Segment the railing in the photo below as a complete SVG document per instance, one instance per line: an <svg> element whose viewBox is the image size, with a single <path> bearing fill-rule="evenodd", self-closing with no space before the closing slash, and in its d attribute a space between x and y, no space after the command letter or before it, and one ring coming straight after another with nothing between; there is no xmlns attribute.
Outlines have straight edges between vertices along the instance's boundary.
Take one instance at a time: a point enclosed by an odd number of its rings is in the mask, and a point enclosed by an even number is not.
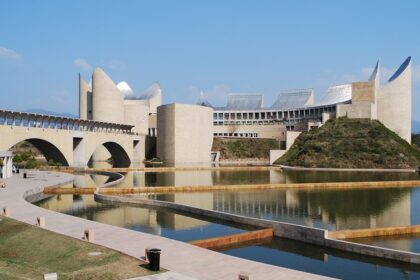
<svg viewBox="0 0 420 280"><path fill-rule="evenodd" d="M131 125L103 122L102 122L72 118L45 115L29 113L0 110L0 125L14 126L56 129L79 131L114 133L125 134L135 134L130 130L134 127Z"/></svg>

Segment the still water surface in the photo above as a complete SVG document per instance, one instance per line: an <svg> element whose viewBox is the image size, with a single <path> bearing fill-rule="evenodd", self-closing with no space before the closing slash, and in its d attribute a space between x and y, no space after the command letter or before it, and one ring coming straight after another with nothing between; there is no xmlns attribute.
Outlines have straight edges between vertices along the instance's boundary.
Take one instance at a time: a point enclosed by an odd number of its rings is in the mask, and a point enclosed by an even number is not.
<svg viewBox="0 0 420 280"><path fill-rule="evenodd" d="M318 182L342 182L369 181L420 180L420 175L413 172L409 173L383 172L343 172L289 171L274 170L254 171L231 171L209 170L201 170L197 171L156 172L131 172L125 173L125 180L118 186L125 187L162 186L176 186L207 185L242 184L252 184L258 183L262 184L271 183L295 183Z"/></svg>

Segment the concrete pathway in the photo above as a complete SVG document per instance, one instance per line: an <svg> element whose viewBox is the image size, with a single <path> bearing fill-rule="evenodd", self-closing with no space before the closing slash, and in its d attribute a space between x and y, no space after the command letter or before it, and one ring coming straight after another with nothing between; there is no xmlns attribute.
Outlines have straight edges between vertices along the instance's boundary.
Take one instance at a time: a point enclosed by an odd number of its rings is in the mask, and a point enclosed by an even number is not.
<svg viewBox="0 0 420 280"><path fill-rule="evenodd" d="M188 277L188 276L177 273L170 271L168 272L167 272L151 275L140 277L128 279L126 280L197 280L194 278Z"/></svg>
<svg viewBox="0 0 420 280"><path fill-rule="evenodd" d="M17 174L10 178L5 180L7 188L0 188L0 208L7 207L12 211L10 217L29 224L35 224L37 217L44 216L46 221L46 229L79 239L83 237L84 229L94 229L95 243L100 245L105 246L138 258L143 257L146 246L156 247L162 249L161 260L161 266L171 271L167 273L140 278L147 280L170 280L186 279L190 280L194 278L202 280L237 279L240 271L251 272L254 280L283 279L330 279L330 278L252 261L231 256L201 248L182 242L158 236L91 221L44 209L28 203L23 197L26 195L39 193L46 186L52 186L72 181L74 176L70 174L41 171L29 171L29 179L23 179L22 174Z"/></svg>

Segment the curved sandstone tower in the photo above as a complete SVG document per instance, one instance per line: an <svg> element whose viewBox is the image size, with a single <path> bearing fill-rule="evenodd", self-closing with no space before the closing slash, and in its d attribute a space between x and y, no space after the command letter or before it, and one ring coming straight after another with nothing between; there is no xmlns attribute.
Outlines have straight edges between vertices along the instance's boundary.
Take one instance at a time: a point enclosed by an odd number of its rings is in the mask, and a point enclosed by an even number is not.
<svg viewBox="0 0 420 280"><path fill-rule="evenodd" d="M92 78L92 89L93 93L92 104L93 102L92 111L92 118L94 121L98 121L118 123L124 123L124 107L123 96L122 94L115 84L105 72L99 68L95 68Z"/></svg>
<svg viewBox="0 0 420 280"><path fill-rule="evenodd" d="M79 75L79 118L85 120L91 120L92 118L92 89L90 85L82 78L80 72Z"/></svg>
<svg viewBox="0 0 420 280"><path fill-rule="evenodd" d="M169 104L157 107L157 156L165 163L175 164L186 163L209 163L211 156L211 149L213 140L212 125L213 109L208 107L185 104Z"/></svg>

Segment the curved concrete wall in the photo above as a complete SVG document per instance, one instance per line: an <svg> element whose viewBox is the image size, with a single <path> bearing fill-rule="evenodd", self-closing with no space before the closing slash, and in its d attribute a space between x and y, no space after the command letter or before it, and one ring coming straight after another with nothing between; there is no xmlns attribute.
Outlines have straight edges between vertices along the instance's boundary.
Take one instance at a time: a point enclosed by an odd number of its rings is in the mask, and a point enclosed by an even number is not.
<svg viewBox="0 0 420 280"><path fill-rule="evenodd" d="M213 109L207 107L194 105L180 104L169 104L157 107L157 128L158 132L157 141L157 156L165 163L195 163L210 162L210 155L213 138L212 131L212 117Z"/></svg>
<svg viewBox="0 0 420 280"><path fill-rule="evenodd" d="M123 96L114 83L101 68L96 68L93 74L92 79L92 84L93 96L92 100L93 106L92 111L92 116L93 120L98 121L120 123L124 123L124 109Z"/></svg>
<svg viewBox="0 0 420 280"><path fill-rule="evenodd" d="M406 67L397 77L390 81L379 90L378 97L377 112L378 120L382 122L386 127L394 131L401 137L410 143L411 143L411 110L412 103L411 99L412 87L412 73L411 60ZM396 71L399 72L400 69Z"/></svg>

